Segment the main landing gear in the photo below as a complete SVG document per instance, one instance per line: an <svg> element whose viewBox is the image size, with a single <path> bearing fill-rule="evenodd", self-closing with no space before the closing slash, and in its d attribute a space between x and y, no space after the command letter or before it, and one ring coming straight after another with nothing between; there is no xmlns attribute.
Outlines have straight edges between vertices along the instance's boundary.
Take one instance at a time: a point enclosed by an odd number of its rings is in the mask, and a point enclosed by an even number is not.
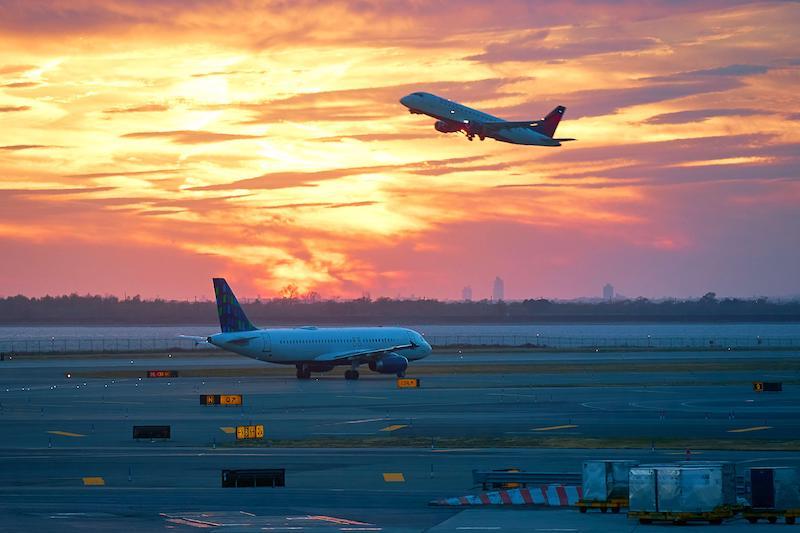
<svg viewBox="0 0 800 533"><path fill-rule="evenodd" d="M311 369L306 365L297 365L296 375L297 379L310 379L311 375Z"/></svg>
<svg viewBox="0 0 800 533"><path fill-rule="evenodd" d="M357 380L359 377L359 373L357 370L351 369L352 370L347 370L345 373L345 379L348 380Z"/></svg>

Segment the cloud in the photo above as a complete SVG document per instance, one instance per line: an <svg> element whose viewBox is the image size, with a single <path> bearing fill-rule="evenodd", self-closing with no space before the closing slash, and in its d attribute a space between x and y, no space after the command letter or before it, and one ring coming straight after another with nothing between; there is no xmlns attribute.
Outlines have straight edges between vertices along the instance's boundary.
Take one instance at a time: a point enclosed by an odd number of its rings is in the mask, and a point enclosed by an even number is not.
<svg viewBox="0 0 800 533"><path fill-rule="evenodd" d="M256 139L262 137L255 135L233 134L194 130L180 130L176 131L138 132L127 133L121 136L125 138L167 138L176 143L181 144L197 144L221 142L248 139Z"/></svg>
<svg viewBox="0 0 800 533"><path fill-rule="evenodd" d="M311 172L278 172L264 174L260 176L238 180L232 182L196 187L189 189L206 191L217 190L255 189L265 190L298 187L316 187L318 182L365 174L405 171L416 174L425 175L441 175L454 172L471 171L470 167L457 166L461 164L483 160L485 156L470 156L461 158L453 158L441 160L420 161L406 164L340 168Z"/></svg>
<svg viewBox="0 0 800 533"><path fill-rule="evenodd" d="M0 113L18 112L22 111L26 111L31 109L31 106L0 106Z"/></svg>
<svg viewBox="0 0 800 533"><path fill-rule="evenodd" d="M524 117L531 120L531 111L541 114L557 105L567 106L566 118L577 118L609 115L627 107L664 102L690 96L728 91L743 86L743 82L734 78L726 77L719 77L689 81L678 81L666 83L648 84L632 87L623 87L611 89L585 90L562 94L558 98L538 99L498 109L497 113L507 118Z"/></svg>
<svg viewBox="0 0 800 533"><path fill-rule="evenodd" d="M514 61L554 61L578 58L593 55L646 50L660 45L659 41L653 38L645 37L611 37L607 36L573 41L548 46L546 38L549 32L545 30L540 30L528 36L516 37L506 42L489 44L483 53L466 57L467 60L489 63L498 63Z"/></svg>
<svg viewBox="0 0 800 533"><path fill-rule="evenodd" d="M660 114L644 120L645 124L681 124L695 122L701 122L713 118L728 116L749 116L762 114L763 112L758 110L738 108L724 109L715 108L717 109L704 109L690 110Z"/></svg>
<svg viewBox="0 0 800 533"><path fill-rule="evenodd" d="M678 80L687 80L700 77L744 77L754 75L763 74L769 71L770 67L759 65L752 65L735 64L713 68L680 72L667 75L646 77L642 79L649 81L663 81L670 82Z"/></svg>
<svg viewBox="0 0 800 533"><path fill-rule="evenodd" d="M349 139L365 142L379 142L403 140L415 140L429 138L431 133L426 132L425 134L407 133L385 133L363 134L346 135L326 137L320 137L313 140L323 142L337 142Z"/></svg>
<svg viewBox="0 0 800 533"><path fill-rule="evenodd" d="M122 176L142 176L151 175L170 174L180 172L180 169L168 168L156 169L141 171L127 171L123 170L114 172L87 173L77 174L71 174L64 176L71 178L98 178Z"/></svg>
<svg viewBox="0 0 800 533"><path fill-rule="evenodd" d="M129 107L113 108L105 110L104 113L114 114L117 113L129 113L152 112L158 112L165 111L169 110L169 106L162 104L144 104L146 105L131 106Z"/></svg>
<svg viewBox="0 0 800 533"><path fill-rule="evenodd" d="M254 115L243 124L272 123L283 120L296 120L306 122L326 122L339 121L357 122L380 119L395 115L403 109L398 102L400 98L421 88L422 83L403 84L298 94L290 97L270 100L258 103L244 103L220 106L225 109L234 108L244 110ZM509 94L502 90L505 86L526 81L532 81L531 77L499 77L475 80L430 82L424 84L425 90L437 93L448 98L466 102L479 102L486 99Z"/></svg>
<svg viewBox="0 0 800 533"><path fill-rule="evenodd" d="M31 70L35 69L37 67L34 65L7 65L0 68L0 75L10 74L14 74Z"/></svg>
<svg viewBox="0 0 800 533"><path fill-rule="evenodd" d="M315 187L317 182L338 179L344 177L367 173L381 172L393 169L393 166L372 166L370 167L361 167L334 169L312 172L278 172L265 174L252 178L243 179L231 182L190 188L190 190L203 190L207 191L219 190L254 189L265 190L298 187Z"/></svg>
<svg viewBox="0 0 800 533"><path fill-rule="evenodd" d="M354 207L369 206L379 204L375 201L361 201L357 202L353 202L333 204L326 207L332 209L342 208L349 207Z"/></svg>
<svg viewBox="0 0 800 533"><path fill-rule="evenodd" d="M32 144L26 145L12 145L0 146L0 150L13 151L19 151L23 150L36 149L51 148L54 146L42 145L38 145Z"/></svg>
<svg viewBox="0 0 800 533"><path fill-rule="evenodd" d="M13 82L7 83L2 85L2 87L11 88L25 88L34 87L39 85L39 83L33 82Z"/></svg>

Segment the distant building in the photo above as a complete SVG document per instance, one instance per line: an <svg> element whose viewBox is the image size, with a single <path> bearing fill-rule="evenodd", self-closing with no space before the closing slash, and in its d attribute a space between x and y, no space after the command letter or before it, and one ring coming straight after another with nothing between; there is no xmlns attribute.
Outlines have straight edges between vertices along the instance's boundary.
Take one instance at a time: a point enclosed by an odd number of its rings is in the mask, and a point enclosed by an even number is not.
<svg viewBox="0 0 800 533"><path fill-rule="evenodd" d="M472 290L471 286L464 286L462 290L462 300L465 301L471 301L472 299Z"/></svg>
<svg viewBox="0 0 800 533"><path fill-rule="evenodd" d="M504 281L498 276L494 281L492 295L492 300L496 302L504 300Z"/></svg>
<svg viewBox="0 0 800 533"><path fill-rule="evenodd" d="M602 292L603 296L603 299L607 301L613 300L615 295L614 286L609 283L607 283L603 288Z"/></svg>

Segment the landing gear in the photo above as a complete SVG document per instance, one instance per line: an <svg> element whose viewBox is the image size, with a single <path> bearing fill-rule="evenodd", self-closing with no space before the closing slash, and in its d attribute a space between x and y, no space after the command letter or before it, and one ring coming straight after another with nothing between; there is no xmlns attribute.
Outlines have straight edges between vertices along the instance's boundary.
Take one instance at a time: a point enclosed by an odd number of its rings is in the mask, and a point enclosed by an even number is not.
<svg viewBox="0 0 800 533"><path fill-rule="evenodd" d="M403 372L399 372L396 374L398 378L405 378L406 374L405 371L401 371Z"/></svg>
<svg viewBox="0 0 800 533"><path fill-rule="evenodd" d="M359 372L356 370L347 370L345 373L345 379L348 380L357 380L359 377Z"/></svg>
<svg viewBox="0 0 800 533"><path fill-rule="evenodd" d="M297 379L310 379L311 375L311 370L305 365L297 365L296 375Z"/></svg>

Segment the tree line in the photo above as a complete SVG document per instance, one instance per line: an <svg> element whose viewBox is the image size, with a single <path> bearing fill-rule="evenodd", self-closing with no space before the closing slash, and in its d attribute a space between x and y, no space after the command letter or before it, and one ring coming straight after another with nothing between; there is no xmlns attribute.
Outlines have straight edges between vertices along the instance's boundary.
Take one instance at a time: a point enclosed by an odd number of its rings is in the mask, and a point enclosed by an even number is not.
<svg viewBox="0 0 800 533"><path fill-rule="evenodd" d="M428 299L405 300L388 298L324 301L291 297L257 300L242 304L251 321L259 325L345 324L428 323L524 323L547 322L673 322L800 321L800 300L780 301L763 298L746 299L732 298L717 298L714 293L708 293L701 298L682 300L675 299L651 300L644 298L606 301L559 301L544 299L493 302L488 300L451 302ZM17 296L0 298L0 324L99 324L132 325L215 324L217 315L214 302L204 301L146 300L136 296L122 300L114 296L72 295L32 298Z"/></svg>

